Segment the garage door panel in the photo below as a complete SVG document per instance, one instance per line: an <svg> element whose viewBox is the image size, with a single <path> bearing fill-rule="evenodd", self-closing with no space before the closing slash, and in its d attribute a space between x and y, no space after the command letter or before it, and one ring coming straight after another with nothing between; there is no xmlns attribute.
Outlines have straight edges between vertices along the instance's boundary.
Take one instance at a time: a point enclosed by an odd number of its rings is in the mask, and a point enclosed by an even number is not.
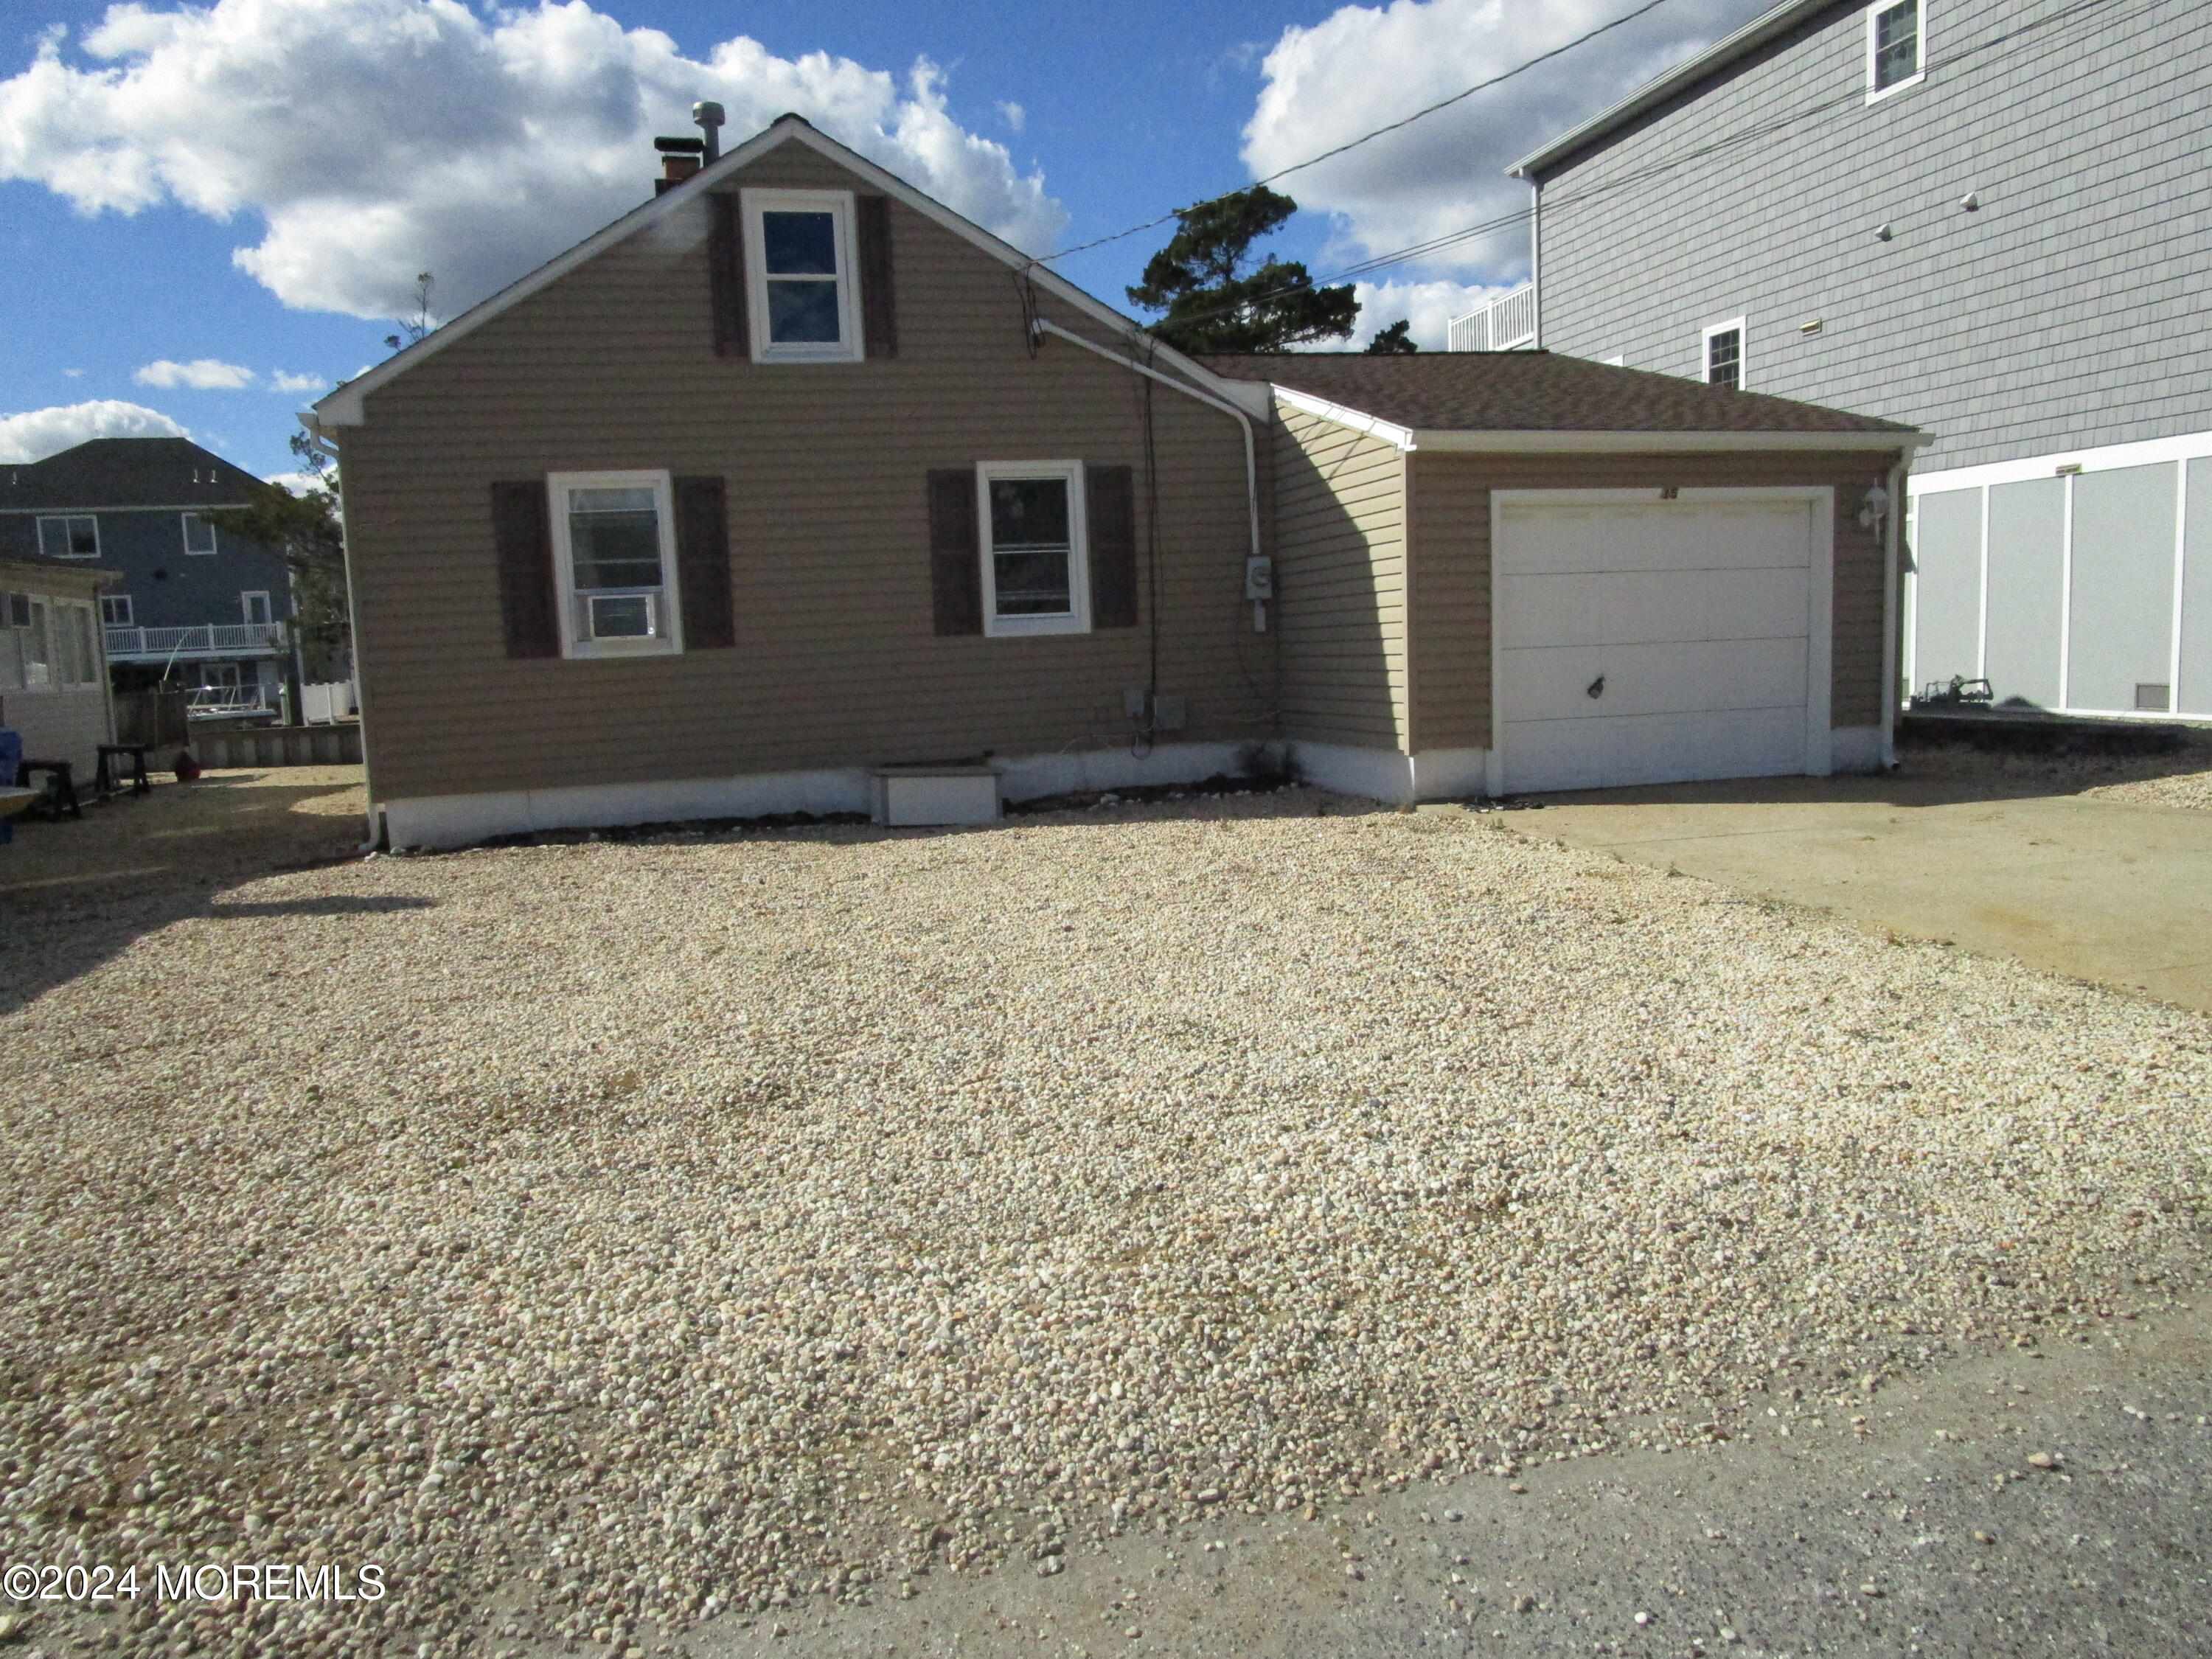
<svg viewBox="0 0 2212 1659"><path fill-rule="evenodd" d="M1745 568L1705 574L1702 583L1706 597L1708 631L1705 637L1714 639L1766 639L1802 637L1806 634L1809 591L1809 571L1801 565L1794 568Z"/></svg>
<svg viewBox="0 0 2212 1659"><path fill-rule="evenodd" d="M1809 565L1811 555L1810 514L1802 503L1765 502L1727 507L1710 513L1702 526L1703 565L1716 568L1751 568L1784 564L1800 568Z"/></svg>
<svg viewBox="0 0 2212 1659"><path fill-rule="evenodd" d="M1530 717L1556 720L1595 717L1608 713L1587 696L1587 687L1605 672L1604 648L1594 646L1502 651L1497 654L1500 707Z"/></svg>
<svg viewBox="0 0 2212 1659"><path fill-rule="evenodd" d="M1504 730L1507 759L1506 788L1519 793L1769 775L1802 770L1804 757L1804 726L1802 708L1633 717L1598 721L1510 721Z"/></svg>
<svg viewBox="0 0 2212 1659"><path fill-rule="evenodd" d="M1712 570L1502 574L1498 579L1498 636L1529 647L1650 641L1682 641L1802 636L1807 612L1808 574L1802 567Z"/></svg>
<svg viewBox="0 0 2212 1659"><path fill-rule="evenodd" d="M1702 641L1682 644L1616 645L1602 648L1604 691L1598 712L1611 715L1701 712L1793 705L1802 714L1805 698L1805 650L1801 640ZM1532 705L1524 712L1540 716L1553 711ZM1525 711L1521 705L1510 705L1516 716Z"/></svg>
<svg viewBox="0 0 2212 1659"><path fill-rule="evenodd" d="M1504 575L1498 579L1498 636L1530 647L1601 644L1625 638L1696 639L1708 637L1710 602L1705 580L1695 573L1577 573Z"/></svg>

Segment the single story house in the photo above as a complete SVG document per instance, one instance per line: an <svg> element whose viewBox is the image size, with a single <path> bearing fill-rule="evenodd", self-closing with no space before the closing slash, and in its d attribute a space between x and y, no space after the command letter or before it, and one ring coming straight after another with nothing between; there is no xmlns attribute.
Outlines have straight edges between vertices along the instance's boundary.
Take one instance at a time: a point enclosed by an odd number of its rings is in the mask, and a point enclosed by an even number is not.
<svg viewBox="0 0 2212 1659"><path fill-rule="evenodd" d="M94 778L99 745L113 739L113 720L106 661L97 608L100 594L115 579L113 572L28 555L0 556L0 726L21 735L25 759L69 761L81 786Z"/></svg>
<svg viewBox="0 0 2212 1659"><path fill-rule="evenodd" d="M885 771L997 799L1206 777L1270 744L1316 781L1387 799L1881 765L1895 702L1896 501L1917 432L1899 424L1539 353L1193 359L795 116L698 167L678 156L655 198L319 402L305 419L341 456L373 827L397 845L449 846L514 830L884 805Z"/></svg>

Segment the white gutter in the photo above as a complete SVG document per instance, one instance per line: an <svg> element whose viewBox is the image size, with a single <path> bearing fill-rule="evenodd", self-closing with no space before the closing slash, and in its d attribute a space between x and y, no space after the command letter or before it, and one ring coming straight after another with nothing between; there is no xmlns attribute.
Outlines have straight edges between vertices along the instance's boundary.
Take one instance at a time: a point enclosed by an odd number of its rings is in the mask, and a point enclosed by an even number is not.
<svg viewBox="0 0 2212 1659"><path fill-rule="evenodd" d="M1933 435L1917 431L1663 431L1503 429L1413 429L1279 384L1273 386L1274 395L1289 406L1389 443L1404 452L1504 453L1668 453L1768 451L1825 452L1914 449L1933 441Z"/></svg>
<svg viewBox="0 0 2212 1659"><path fill-rule="evenodd" d="M1566 431L1510 429L1414 431L1406 448L1442 453L1671 453L1741 451L1891 451L1917 448L1935 441L1932 434L1914 431Z"/></svg>
<svg viewBox="0 0 2212 1659"><path fill-rule="evenodd" d="M1053 334L1155 380L1234 417L1242 427L1246 468L1251 556L1256 558L1261 556L1259 501L1257 488L1255 441L1250 416L1234 404L1161 373L1143 363L1098 344L1073 331L1040 317L1031 324L1036 334Z"/></svg>

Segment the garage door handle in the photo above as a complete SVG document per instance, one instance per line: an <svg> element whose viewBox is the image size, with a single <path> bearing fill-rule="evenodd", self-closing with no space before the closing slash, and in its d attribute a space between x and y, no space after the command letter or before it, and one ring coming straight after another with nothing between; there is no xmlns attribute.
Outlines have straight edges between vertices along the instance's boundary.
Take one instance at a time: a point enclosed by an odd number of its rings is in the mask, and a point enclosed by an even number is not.
<svg viewBox="0 0 2212 1659"><path fill-rule="evenodd" d="M1590 683L1586 690L1586 695L1592 699L1601 699L1604 692L1606 680L1604 675L1601 674Z"/></svg>

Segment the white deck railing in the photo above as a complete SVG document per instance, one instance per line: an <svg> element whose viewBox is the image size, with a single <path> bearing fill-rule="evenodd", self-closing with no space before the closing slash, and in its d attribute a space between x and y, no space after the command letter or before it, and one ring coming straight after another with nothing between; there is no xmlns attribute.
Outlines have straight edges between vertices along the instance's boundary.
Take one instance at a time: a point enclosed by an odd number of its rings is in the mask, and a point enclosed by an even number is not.
<svg viewBox="0 0 2212 1659"><path fill-rule="evenodd" d="M195 626L167 628L108 627L104 630L109 659L152 658L168 659L276 654L281 649L284 630L280 624L205 624Z"/></svg>
<svg viewBox="0 0 2212 1659"><path fill-rule="evenodd" d="M1533 345L1536 336L1535 291L1532 283L1525 285L1493 299L1468 314L1449 320L1447 345L1451 351L1492 351L1510 349Z"/></svg>

